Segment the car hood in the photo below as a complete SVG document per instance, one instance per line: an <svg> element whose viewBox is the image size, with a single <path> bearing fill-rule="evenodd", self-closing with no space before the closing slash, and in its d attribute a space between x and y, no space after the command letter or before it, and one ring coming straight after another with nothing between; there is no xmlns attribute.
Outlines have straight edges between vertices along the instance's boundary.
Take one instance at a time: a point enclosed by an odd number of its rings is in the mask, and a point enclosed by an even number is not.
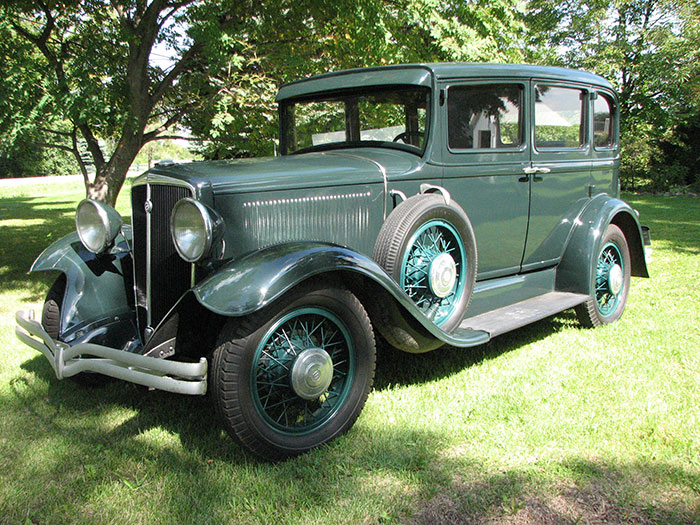
<svg viewBox="0 0 700 525"><path fill-rule="evenodd" d="M156 166L137 179L135 183L147 181L151 175L175 178L198 188L209 187L215 194L240 193L286 189L322 187L353 184L365 184L373 182L383 182L385 174L388 178L421 169L422 160L412 153L376 148L361 148L276 157L211 161Z"/></svg>

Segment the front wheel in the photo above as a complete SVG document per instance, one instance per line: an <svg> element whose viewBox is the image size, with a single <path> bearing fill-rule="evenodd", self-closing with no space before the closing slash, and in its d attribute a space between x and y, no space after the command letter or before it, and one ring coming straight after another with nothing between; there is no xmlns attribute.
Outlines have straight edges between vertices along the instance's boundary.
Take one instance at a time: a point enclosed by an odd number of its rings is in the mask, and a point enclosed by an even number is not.
<svg viewBox="0 0 700 525"><path fill-rule="evenodd" d="M67 282L65 274L61 274L52 285L48 292L43 306L41 323L44 329L51 338L55 340L60 340L60 325L63 306L63 302L66 290ZM109 376L105 376L100 374L89 372L83 372L67 378L80 385L86 387L95 387L104 385L113 380Z"/></svg>
<svg viewBox="0 0 700 525"><path fill-rule="evenodd" d="M616 225L610 224L606 230L601 245L601 249L595 262L592 278L591 294L588 300L575 308L576 313L580 323L587 327L594 327L613 322L621 317L625 307L630 286L631 262L627 241L622 231Z"/></svg>
<svg viewBox="0 0 700 525"><path fill-rule="evenodd" d="M363 307L354 295L342 288L315 286L302 286L264 310L242 319L232 318L225 324L212 357L210 372L210 388L216 409L228 433L248 450L265 459L274 460L301 454L344 433L352 426L362 410L373 382L375 366L375 343L369 319Z"/></svg>

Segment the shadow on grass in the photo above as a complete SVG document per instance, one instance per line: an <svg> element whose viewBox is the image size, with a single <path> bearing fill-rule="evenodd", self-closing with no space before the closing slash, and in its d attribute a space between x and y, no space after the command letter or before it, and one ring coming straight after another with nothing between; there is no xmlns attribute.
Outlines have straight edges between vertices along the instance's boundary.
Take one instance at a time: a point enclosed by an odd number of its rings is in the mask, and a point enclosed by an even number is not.
<svg viewBox="0 0 700 525"><path fill-rule="evenodd" d="M0 199L0 276L3 282L3 290L20 293L20 299L29 302L36 302L43 298L47 290L46 285L56 277L45 273L34 275L28 275L29 268L36 258L44 249L67 233L74 231L75 227L74 217L76 204L72 201L59 201L48 204L36 198L30 197L13 197Z"/></svg>
<svg viewBox="0 0 700 525"><path fill-rule="evenodd" d="M378 349L376 374L374 386L375 390L382 390L392 385L406 385L430 382L453 375L466 368L477 365L487 360L495 358L510 351L546 338L564 328L577 324L574 312L569 310L497 337L483 345L467 348L444 347L422 354L410 354L397 350L389 345L377 334Z"/></svg>
<svg viewBox="0 0 700 525"><path fill-rule="evenodd" d="M387 512L364 515L368 522L397 521L421 524L483 523L488 521L525 523L630 522L695 523L700 517L700 509L687 504L687 495L700 492L700 475L661 461L616 464L596 459L574 457L565 459L543 476L537 467L497 470L451 448L447 438L434 432L389 425L363 425L362 418L346 436L298 458L276 464L263 463L247 455L220 430L207 398L178 396L117 382L92 392L67 381L57 382L39 355L22 366L30 374L11 380L9 395L0 397L0 404L13 406L15 422L6 430L0 443L6 469L12 469L9 483L26 492L18 502L7 500L0 504L0 512L8 519L29 515L33 521L60 521L67 500L90 521L90 512L96 512L97 521L111 521L112 516L94 508L106 492L127 488L144 491L157 513L147 515L162 522L203 521L225 522L284 521L286 516L299 517L299 509L313 509L308 521L334 522L340 507L353 500L376 502ZM40 456L33 447L49 442L51 450ZM42 381L34 381L34 374L49 382L48 395ZM170 443L173 436L182 446ZM37 487L33 480L47 483Z"/></svg>

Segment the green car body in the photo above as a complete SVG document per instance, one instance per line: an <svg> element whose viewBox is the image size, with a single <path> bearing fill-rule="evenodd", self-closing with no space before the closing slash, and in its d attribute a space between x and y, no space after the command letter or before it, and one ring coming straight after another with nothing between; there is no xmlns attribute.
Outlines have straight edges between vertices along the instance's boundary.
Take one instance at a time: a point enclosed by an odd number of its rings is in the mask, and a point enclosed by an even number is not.
<svg viewBox="0 0 700 525"><path fill-rule="evenodd" d="M493 336L575 306L585 325L616 321L625 305L630 275L648 277L644 245L646 234L635 211L619 199L619 119L613 87L593 74L556 68L510 65L425 64L362 69L327 74L281 86L277 99L280 106L280 157L158 165L134 181L132 191L132 227L123 227L102 253L92 253L75 233L51 245L36 261L31 269L61 271L60 319L51 334L27 313L17 313L19 337L46 354L60 377L94 371L174 392L201 394L208 387L220 389L217 403L228 431L250 450L264 457L284 457L302 452L346 431L358 415L371 384L374 365L373 334L354 334L353 316L401 350L419 353L447 345L467 347L485 343ZM352 366L347 370L334 352L313 334L336 327ZM192 238L202 239L202 254L193 262L183 261ZM226 420L230 403L237 407L236 418L247 421L243 434ZM241 391L228 392L227 373L246 378ZM108 349L142 358L138 365L126 365ZM198 366L165 372L150 364L164 359L173 366ZM281 412L268 407L269 397L281 396ZM229 354L241 361L241 368L227 369ZM289 421L299 401L306 412ZM183 245L172 236L182 223ZM201 231L190 225L201 214ZM261 395L263 375L270 393ZM70 362L57 354L74 352ZM305 333L293 340L287 331ZM279 392L291 388L296 398Z"/></svg>

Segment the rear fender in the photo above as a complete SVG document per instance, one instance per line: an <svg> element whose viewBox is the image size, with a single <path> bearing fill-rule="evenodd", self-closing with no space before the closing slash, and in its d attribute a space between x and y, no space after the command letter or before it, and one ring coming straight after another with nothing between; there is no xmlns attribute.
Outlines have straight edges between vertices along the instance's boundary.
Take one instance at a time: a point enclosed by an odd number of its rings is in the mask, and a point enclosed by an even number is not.
<svg viewBox="0 0 700 525"><path fill-rule="evenodd" d="M601 247L602 238L609 224L614 224L621 228L628 242L632 265L631 272L632 276L649 277L645 259L641 227L636 213L627 203L606 194L600 194L593 198L575 220L575 223L561 262L557 270L556 289L562 291L590 294L596 265L596 260Z"/></svg>
<svg viewBox="0 0 700 525"><path fill-rule="evenodd" d="M30 272L43 271L58 271L66 275L66 289L63 301L59 331L59 338L66 343L84 342L87 335L92 334L102 341L108 340L110 345L120 347L117 341L127 341L136 337L136 331L133 327L133 317L132 260L127 243L131 236L131 228L123 227L123 234L118 237L118 241L110 251L96 256L83 246L75 231L58 240L42 252L32 265ZM107 335L108 326L115 327L119 334Z"/></svg>

